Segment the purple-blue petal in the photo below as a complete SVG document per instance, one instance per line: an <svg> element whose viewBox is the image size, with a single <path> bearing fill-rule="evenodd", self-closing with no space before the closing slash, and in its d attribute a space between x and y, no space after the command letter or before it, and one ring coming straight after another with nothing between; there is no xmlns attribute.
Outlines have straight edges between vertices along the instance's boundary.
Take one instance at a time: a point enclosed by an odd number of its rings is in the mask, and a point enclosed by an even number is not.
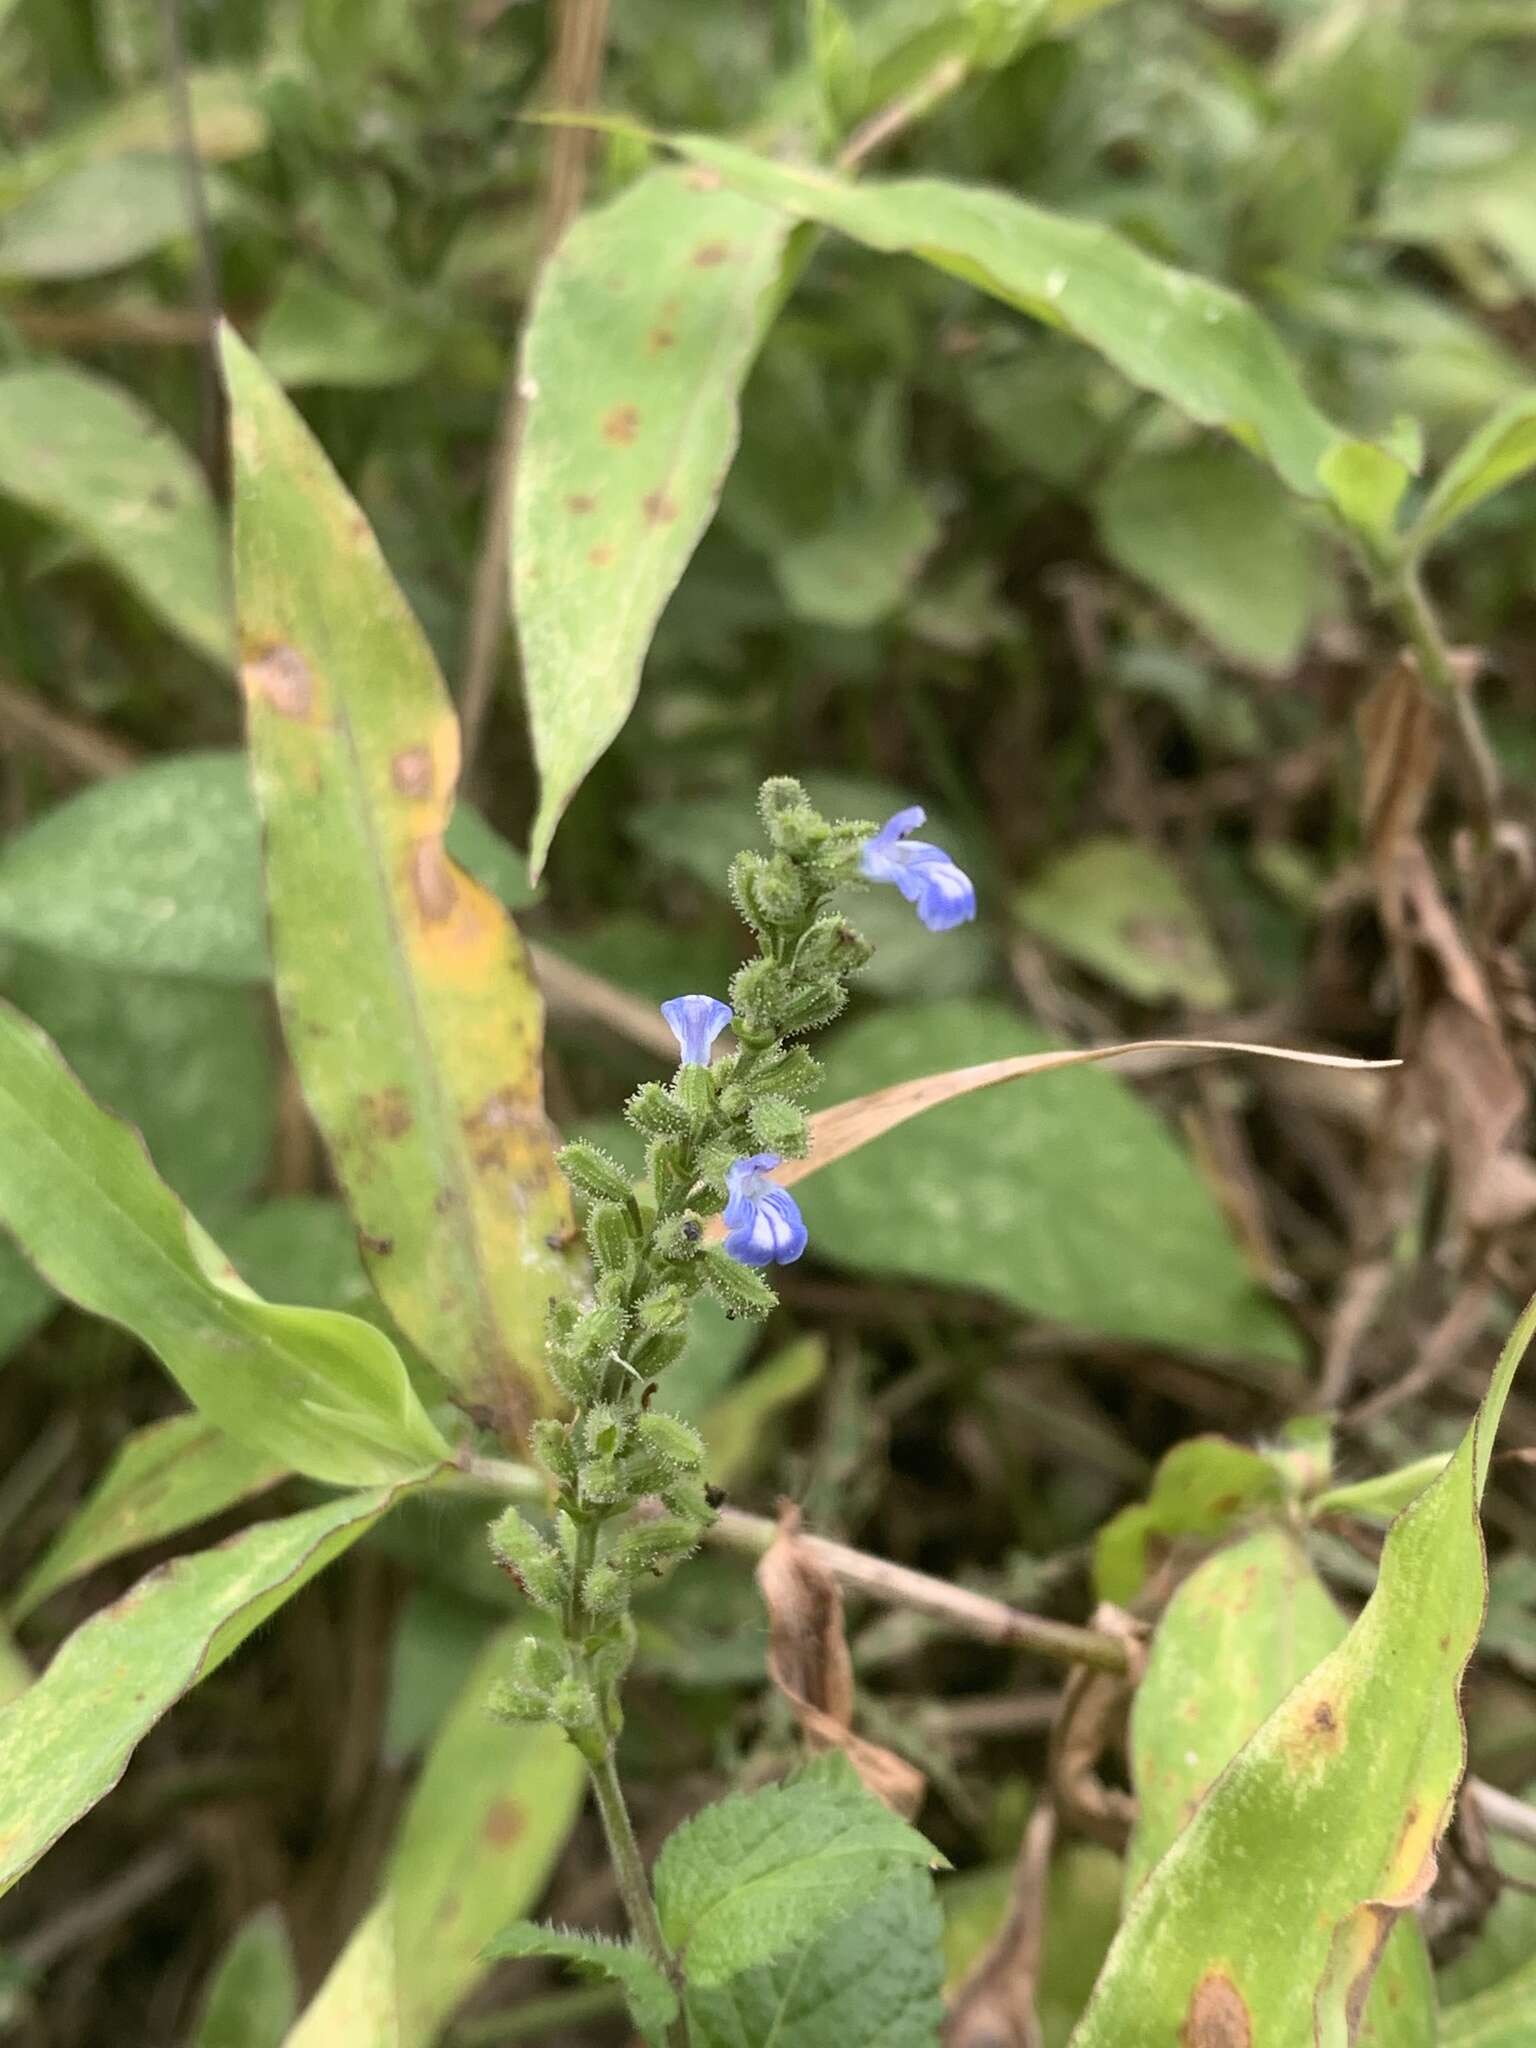
<svg viewBox="0 0 1536 2048"><path fill-rule="evenodd" d="M906 839L900 836L924 822L924 812L915 805L894 815L861 850L860 869L867 879L892 885L917 909L920 921L931 931L946 931L975 917L976 910L975 886L945 851L931 843Z"/></svg>
<svg viewBox="0 0 1536 2048"><path fill-rule="evenodd" d="M774 1263L790 1263L799 1258L805 1249L808 1234L794 1197L766 1177L780 1163L778 1155L765 1153L738 1159L728 1170L729 1197L723 1216L728 1228L723 1247L730 1256L749 1266L759 1267Z"/></svg>
<svg viewBox="0 0 1536 2048"><path fill-rule="evenodd" d="M729 1005L707 995L686 995L671 999L661 1005L661 1011L679 1045L682 1065L709 1066L713 1041L732 1019L733 1013Z"/></svg>

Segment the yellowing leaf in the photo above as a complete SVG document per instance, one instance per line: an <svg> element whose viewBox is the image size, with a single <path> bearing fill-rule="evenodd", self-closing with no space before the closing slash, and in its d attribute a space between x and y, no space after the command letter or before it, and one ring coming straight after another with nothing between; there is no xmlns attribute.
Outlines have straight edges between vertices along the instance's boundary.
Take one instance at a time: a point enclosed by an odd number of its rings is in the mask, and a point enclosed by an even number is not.
<svg viewBox="0 0 1536 2048"><path fill-rule="evenodd" d="M543 792L529 852L532 873L540 873L559 820L580 782L620 730L635 700L651 632L713 512L736 444L738 392L759 341L789 228L783 215L742 198L711 175L670 167L653 171L569 230L541 275L521 353L526 419L515 475L511 571L528 709Z"/></svg>
<svg viewBox="0 0 1536 2048"><path fill-rule="evenodd" d="M1458 1693L1481 1624L1486 1584L1478 1509L1501 1412L1518 1363L1536 1326L1535 1301L1524 1312L1499 1361L1482 1408L1447 1469L1401 1515L1387 1536L1376 1591L1343 1642L1287 1693L1222 1773L1134 1898L1073 2041L1073 2048L1151 2048L1179 2039L1318 2044L1318 2048L1345 2048L1354 2036L1378 1960L1397 1917L1426 1893L1466 1757Z"/></svg>
<svg viewBox="0 0 1536 2048"><path fill-rule="evenodd" d="M459 730L433 657L362 517L288 400L247 348L227 332L223 349L234 424L237 586L243 682L258 803L263 815L276 982L290 1049L357 1225L374 1284L399 1324L475 1413L514 1439L546 1399L541 1337L548 1299L567 1289L571 1211L542 1105L542 1007L519 935L501 905L443 850L459 765Z"/></svg>

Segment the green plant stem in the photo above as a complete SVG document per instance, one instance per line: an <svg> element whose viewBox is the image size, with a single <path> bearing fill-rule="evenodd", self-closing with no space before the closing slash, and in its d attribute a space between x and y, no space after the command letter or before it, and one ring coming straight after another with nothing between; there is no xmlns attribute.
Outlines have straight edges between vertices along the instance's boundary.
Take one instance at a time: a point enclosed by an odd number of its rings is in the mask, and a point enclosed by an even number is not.
<svg viewBox="0 0 1536 2048"><path fill-rule="evenodd" d="M672 1983L680 1989L680 1973L662 1931L648 1879L616 1769L611 1743L601 1761L588 1760L588 1767L619 1889L634 1936ZM686 2048L686 2034L681 2021L669 2032L675 2048Z"/></svg>
<svg viewBox="0 0 1536 2048"><path fill-rule="evenodd" d="M1407 569L1389 594L1388 608L1414 655L1424 682L1449 708L1462 754L1477 829L1486 847L1499 810L1501 776L1479 718L1470 685L1459 677L1432 606L1415 571Z"/></svg>
<svg viewBox="0 0 1536 2048"><path fill-rule="evenodd" d="M462 2022L450 2037L451 2048L501 2048L506 2044L528 2040L543 2041L553 2030L573 2027L585 2021L623 2013L622 1992L609 1983L581 1985L528 2000L512 2009Z"/></svg>

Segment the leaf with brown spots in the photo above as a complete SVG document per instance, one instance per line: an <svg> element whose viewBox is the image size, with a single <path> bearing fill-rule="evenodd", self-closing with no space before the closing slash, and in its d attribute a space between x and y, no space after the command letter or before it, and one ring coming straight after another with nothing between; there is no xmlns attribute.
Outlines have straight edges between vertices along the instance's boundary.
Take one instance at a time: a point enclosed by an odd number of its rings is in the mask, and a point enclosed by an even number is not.
<svg viewBox="0 0 1536 2048"><path fill-rule="evenodd" d="M467 1676L433 1743L388 1859L381 1895L354 1933L289 2040L286 2048L425 2048L489 1965L486 1945L508 1922L533 1910L577 1819L585 1778L580 1756L555 1726L506 1726L486 1712L486 1697L506 1669L519 1629L504 1628L490 1639ZM371 1993L383 1982L394 1994L382 2003Z"/></svg>
<svg viewBox="0 0 1536 2048"><path fill-rule="evenodd" d="M1432 1994L1392 1925L1426 1893L1466 1759L1459 1684L1481 1627L1487 1588L1479 1508L1499 1420L1517 1366L1536 1327L1536 1300L1526 1308L1498 1362L1482 1408L1449 1464L1406 1508L1387 1534L1375 1593L1343 1639L1288 1688L1284 1658L1305 1662L1282 1621L1263 1641L1250 1692L1249 1713L1263 1717L1224 1766L1220 1751L1243 1733L1211 1692L1228 1684L1236 1552L1196 1576L1165 1618L1163 1639L1187 1595L1186 1614L1216 1585L1218 1610L1188 1619L1206 1674L1160 1668L1158 1647L1136 1713L1137 1774L1149 1835L1137 1863L1162 1850L1132 1899L1071 2048L1132 2048L1188 2039L1202 1984L1219 1972L1245 2004L1257 2043L1423 2048L1435 2038ZM1384 1955L1395 1952L1398 1999L1370 1997ZM1260 1537L1273 1573L1295 1572L1280 1535ZM1203 1713L1228 1716L1225 1741L1204 1748ZM1318 1639L1328 1622L1315 1589L1306 1596ZM1179 1715L1190 1732L1179 1750ZM1255 1606L1259 1578L1244 1596Z"/></svg>
<svg viewBox="0 0 1536 2048"><path fill-rule="evenodd" d="M225 336L235 459L237 593L254 783L262 816L277 991L294 1060L357 1226L373 1282L398 1322L475 1413L513 1439L547 1398L541 1339L547 1300L568 1287L569 1256L556 1251L572 1221L541 1099L542 1008L519 934L498 901L444 851L459 767L459 730L433 657L359 512L284 395L241 342Z"/></svg>
<svg viewBox="0 0 1536 2048"><path fill-rule="evenodd" d="M56 1651L46 1672L0 1714L0 1893L9 1888L72 1826L116 1785L142 1737L184 1694L219 1666L259 1624L377 1521L412 1485L343 1494L306 1512L257 1524L213 1548L159 1565L115 1603L90 1616Z"/></svg>
<svg viewBox="0 0 1536 2048"><path fill-rule="evenodd" d="M570 229L541 274L522 348L527 419L516 468L510 568L525 690L543 792L530 855L534 875L542 868L554 830L579 784L622 727L636 698L643 660L661 612L711 517L736 446L738 394L764 330L790 224L782 215L671 166L653 171Z"/></svg>

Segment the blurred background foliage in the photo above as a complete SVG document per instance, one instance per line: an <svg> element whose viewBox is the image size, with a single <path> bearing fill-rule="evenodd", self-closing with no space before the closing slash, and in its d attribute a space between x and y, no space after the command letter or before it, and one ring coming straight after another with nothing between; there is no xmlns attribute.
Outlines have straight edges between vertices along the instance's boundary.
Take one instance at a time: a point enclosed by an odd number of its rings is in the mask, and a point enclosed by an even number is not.
<svg viewBox="0 0 1536 2048"><path fill-rule="evenodd" d="M858 913L881 952L829 1050L827 1099L1064 1039L1215 1033L1390 1052L1395 1000L1362 857L1351 716L1393 650L1329 526L1240 448L1190 427L1085 350L922 266L820 239L744 390L741 446L715 519L661 623L634 718L576 797L536 893L521 858L536 795L510 644L468 753L457 849L551 958L601 978L596 1000L553 978L548 1100L563 1129L608 1129L622 1092L657 1068L622 1002L722 986L741 942L722 882L764 773L803 773L817 802L875 817L919 799L980 886L982 921L936 942L888 892ZM293 392L366 511L452 682L472 668L476 575L508 366L547 227L550 130L519 118L561 103L556 9L512 0L0 0L0 977L266 1293L357 1308L372 1299L277 1037L228 639L221 422L204 344L216 299ZM720 1479L756 1505L791 1492L818 1528L1019 1598L1081 1608L1089 1538L1171 1442L1206 1427L1265 1432L1305 1403L1360 1241L1376 1078L1198 1069L1166 1059L1133 1081L1096 1069L953 1105L829 1171L805 1191L813 1247L766 1334L703 1315L676 1401L704 1424ZM964 50L964 81L883 144L877 165L984 181L1117 229L1160 259L1227 281L1261 305L1329 415L1368 435L1417 419L1433 464L1530 380L1536 297L1536 6L1529 0L882 0L805 10L798 0L625 0L610 20L595 99L647 122L826 148ZM191 2041L217 1959L248 1913L277 1898L298 1953L258 1919L228 1961L270 1995L276 2031L199 2041L281 2041L297 1979L312 1988L371 1897L418 1760L508 1606L467 1510L435 1504L394 1517L155 1733L117 1798L71 1835L0 1919L8 2027L31 2048ZM957 1969L994 1928L1039 1760L1039 1669L887 1617L855 1638L878 1734L931 1771L930 1830L957 1864L950 1934ZM11 1593L131 1431L173 1409L166 1382L123 1336L65 1310L0 1247L0 1535ZM706 1559L651 1604L627 1761L648 1841L740 1762L788 1752L788 1717L761 1698L763 1620L739 1565ZM1434 590L1453 639L1483 650L1483 711L1517 819L1536 785L1536 482L1481 507L1435 557ZM1488 1656L1468 1696L1477 1767L1513 1786L1536 1769L1531 1505L1507 1485L1489 1503L1497 1547ZM1393 1240L1394 1293L1362 1346L1360 1384L1385 1383L1440 1322L1450 1288L1430 1182ZM1062 2042L1113 1920L1109 1852L1079 1842L1060 1859L1044 2037ZM1345 1439L1360 1470L1447 1445L1479 1378L1471 1369ZM495 2019L539 1980L522 1964L480 1983L453 2041L618 2039L610 2018ZM32 1662L143 1567L144 1555L55 1592L19 1632ZM565 1850L545 1912L574 1920L612 1912L586 1825ZM620 135L589 152L588 202L620 191L646 152ZM1474 1317L1469 1345L1505 1322L1516 1263ZM1464 1992L1498 1974L1458 1962Z"/></svg>

